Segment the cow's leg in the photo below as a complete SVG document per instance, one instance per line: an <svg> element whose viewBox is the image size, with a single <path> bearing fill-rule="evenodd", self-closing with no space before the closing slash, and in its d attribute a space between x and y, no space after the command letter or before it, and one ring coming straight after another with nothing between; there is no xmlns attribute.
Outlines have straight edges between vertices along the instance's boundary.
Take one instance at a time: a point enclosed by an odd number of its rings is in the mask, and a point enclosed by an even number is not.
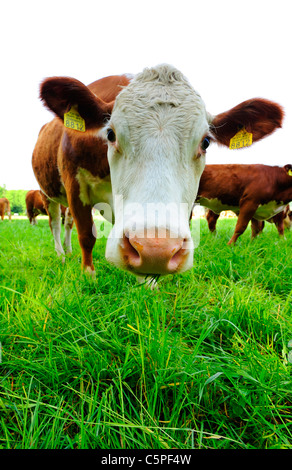
<svg viewBox="0 0 292 470"><path fill-rule="evenodd" d="M285 216L283 212L281 212L272 218L274 219L272 219L276 226L279 234L282 238L284 235L284 218Z"/></svg>
<svg viewBox="0 0 292 470"><path fill-rule="evenodd" d="M72 193L67 192L68 199L71 215L72 213L75 222L80 246L82 253L82 266L84 270L93 275L95 275L94 265L93 264L92 253L96 238L93 234L93 224L92 209L90 205L84 205L75 193L75 197Z"/></svg>
<svg viewBox="0 0 292 470"><path fill-rule="evenodd" d="M216 229L216 224L218 219L220 215L215 213L211 210L209 210L206 215L206 219L208 223L208 227L211 232L214 232Z"/></svg>
<svg viewBox="0 0 292 470"><path fill-rule="evenodd" d="M71 213L69 208L67 208L65 212L64 226L65 230L65 238L64 243L65 251L66 253L70 253L72 252L71 241L71 236L73 224L73 217ZM62 224L63 222L63 218L61 214L62 220Z"/></svg>
<svg viewBox="0 0 292 470"><path fill-rule="evenodd" d="M31 225L35 225L35 219L34 215L33 208L32 204L29 201L27 204L27 216Z"/></svg>
<svg viewBox="0 0 292 470"><path fill-rule="evenodd" d="M252 218L256 211L258 207L258 204L254 203L251 201L244 201L246 202L240 204L240 209L234 233L231 239L229 240L228 245L235 244L235 243L240 235L242 235L246 229L249 222Z"/></svg>
<svg viewBox="0 0 292 470"><path fill-rule="evenodd" d="M280 221L276 223L276 225L278 232L281 237L284 237L284 222L285 221L281 220Z"/></svg>
<svg viewBox="0 0 292 470"><path fill-rule="evenodd" d="M256 219L252 218L251 221L251 232L252 230L251 238L255 238L258 234L262 232L264 227L265 222L264 221L260 221Z"/></svg>
<svg viewBox="0 0 292 470"><path fill-rule="evenodd" d="M32 213L30 221L31 225L37 225L37 221L36 216L39 214Z"/></svg>
<svg viewBox="0 0 292 470"><path fill-rule="evenodd" d="M57 253L58 256L62 256L62 260L64 263L65 259L63 255L65 254L65 253L62 246L61 239L61 217L60 204L53 201L49 201L47 206L47 210L49 217L49 225L51 229L53 236L55 244L55 249Z"/></svg>

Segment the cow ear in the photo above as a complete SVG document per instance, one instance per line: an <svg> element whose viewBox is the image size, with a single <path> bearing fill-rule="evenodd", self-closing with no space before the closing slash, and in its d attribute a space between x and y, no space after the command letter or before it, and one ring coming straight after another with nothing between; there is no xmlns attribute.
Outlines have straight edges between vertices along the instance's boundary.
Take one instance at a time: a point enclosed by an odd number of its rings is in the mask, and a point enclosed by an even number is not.
<svg viewBox="0 0 292 470"><path fill-rule="evenodd" d="M89 90L89 88L79 81L75 79L67 77L52 77L43 81L40 87L40 97L47 108L55 113L60 119L64 120L64 114L68 112L72 107L78 107L78 111L80 115L84 120L86 129L100 128L110 116L114 102L106 103Z"/></svg>
<svg viewBox="0 0 292 470"><path fill-rule="evenodd" d="M292 176L292 165L290 164L286 164L284 167L284 168L286 172L289 176Z"/></svg>
<svg viewBox="0 0 292 470"><path fill-rule="evenodd" d="M229 147L230 141L236 134L239 130L243 129L252 134L252 142L258 141L274 132L277 128L281 127L284 115L283 108L278 104L268 100L260 98L254 98L246 101L227 111L217 115L211 120L211 130L215 138L218 143Z"/></svg>

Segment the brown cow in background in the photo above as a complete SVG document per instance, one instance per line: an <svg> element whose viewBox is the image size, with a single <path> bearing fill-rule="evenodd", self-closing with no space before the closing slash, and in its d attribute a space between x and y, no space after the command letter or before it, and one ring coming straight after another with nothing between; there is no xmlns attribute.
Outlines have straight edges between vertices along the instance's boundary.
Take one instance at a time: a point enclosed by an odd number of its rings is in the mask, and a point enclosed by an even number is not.
<svg viewBox="0 0 292 470"><path fill-rule="evenodd" d="M37 223L36 217L40 214L49 215L47 209L48 202L46 196L39 190L30 190L26 195L26 201L27 215L29 219L31 225L36 225ZM64 225L65 214L66 208L61 205L61 212L62 222Z"/></svg>
<svg viewBox="0 0 292 470"><path fill-rule="evenodd" d="M284 236L284 229L291 229L292 225L292 212L288 204L285 209L270 219L265 220L270 223L274 223L277 229L280 236ZM221 214L217 214L210 209L206 211L206 219L208 223L208 227L211 232L214 232L216 229L216 225L217 221ZM263 231L264 226L266 221L257 220L253 218L251 220L252 238L253 238Z"/></svg>
<svg viewBox="0 0 292 470"><path fill-rule="evenodd" d="M287 205L285 209L270 219L266 220L266 221L270 223L274 223L277 229L280 236L284 236L284 232L285 228L290 230L292 226L292 212L289 205ZM262 221L254 219L251 220L252 238L253 238L263 230L265 223L264 219L263 221Z"/></svg>
<svg viewBox="0 0 292 470"><path fill-rule="evenodd" d="M0 198L0 216L3 221L4 219L4 214L7 213L10 221L11 219L11 217L10 204L7 198Z"/></svg>
<svg viewBox="0 0 292 470"><path fill-rule="evenodd" d="M286 207L292 199L292 165L288 164L283 167L258 164L227 164L225 165L206 165L206 166L201 178L196 203L206 207L219 216L220 212L227 210L233 211L238 217L234 233L228 244L235 243L238 238L246 229L249 221L252 221L252 236L254 236L262 230L263 226L263 221L268 220L273 221L276 225L280 234L284 234L284 217L280 213L286 210ZM210 212L208 224L211 231L215 229L216 223L215 217Z"/></svg>
<svg viewBox="0 0 292 470"><path fill-rule="evenodd" d="M47 211L46 211L40 190L31 190L27 192L26 196L26 200L27 216L29 220L31 225L35 225L37 224L36 217L40 214L42 214L47 215Z"/></svg>

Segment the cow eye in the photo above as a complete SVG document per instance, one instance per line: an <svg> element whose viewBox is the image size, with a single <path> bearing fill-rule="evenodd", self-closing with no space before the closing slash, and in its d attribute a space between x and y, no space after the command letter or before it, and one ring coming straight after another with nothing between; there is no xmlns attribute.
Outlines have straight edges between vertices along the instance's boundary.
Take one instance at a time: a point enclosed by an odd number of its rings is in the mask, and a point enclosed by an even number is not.
<svg viewBox="0 0 292 470"><path fill-rule="evenodd" d="M112 130L114 129L109 128L107 131L107 138L110 142L114 143L116 140L116 136L114 131Z"/></svg>
<svg viewBox="0 0 292 470"><path fill-rule="evenodd" d="M203 149L204 151L209 147L210 143L210 138L206 137L205 137L201 144L202 151Z"/></svg>

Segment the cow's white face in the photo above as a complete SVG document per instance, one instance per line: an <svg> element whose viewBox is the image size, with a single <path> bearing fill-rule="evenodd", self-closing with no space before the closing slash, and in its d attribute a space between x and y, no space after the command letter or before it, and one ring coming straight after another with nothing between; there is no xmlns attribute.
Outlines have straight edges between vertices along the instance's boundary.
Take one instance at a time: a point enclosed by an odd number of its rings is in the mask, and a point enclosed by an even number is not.
<svg viewBox="0 0 292 470"><path fill-rule="evenodd" d="M114 201L115 223L107 244L106 255L107 259L119 267L129 270L137 274L164 274L183 271L190 268L193 262L193 246L189 225L189 219L198 188L199 181L205 165L205 151L208 144L208 118L204 103L180 72L169 66L161 66L145 71L135 78L117 97L110 121L105 130L108 140L108 153Z"/></svg>

